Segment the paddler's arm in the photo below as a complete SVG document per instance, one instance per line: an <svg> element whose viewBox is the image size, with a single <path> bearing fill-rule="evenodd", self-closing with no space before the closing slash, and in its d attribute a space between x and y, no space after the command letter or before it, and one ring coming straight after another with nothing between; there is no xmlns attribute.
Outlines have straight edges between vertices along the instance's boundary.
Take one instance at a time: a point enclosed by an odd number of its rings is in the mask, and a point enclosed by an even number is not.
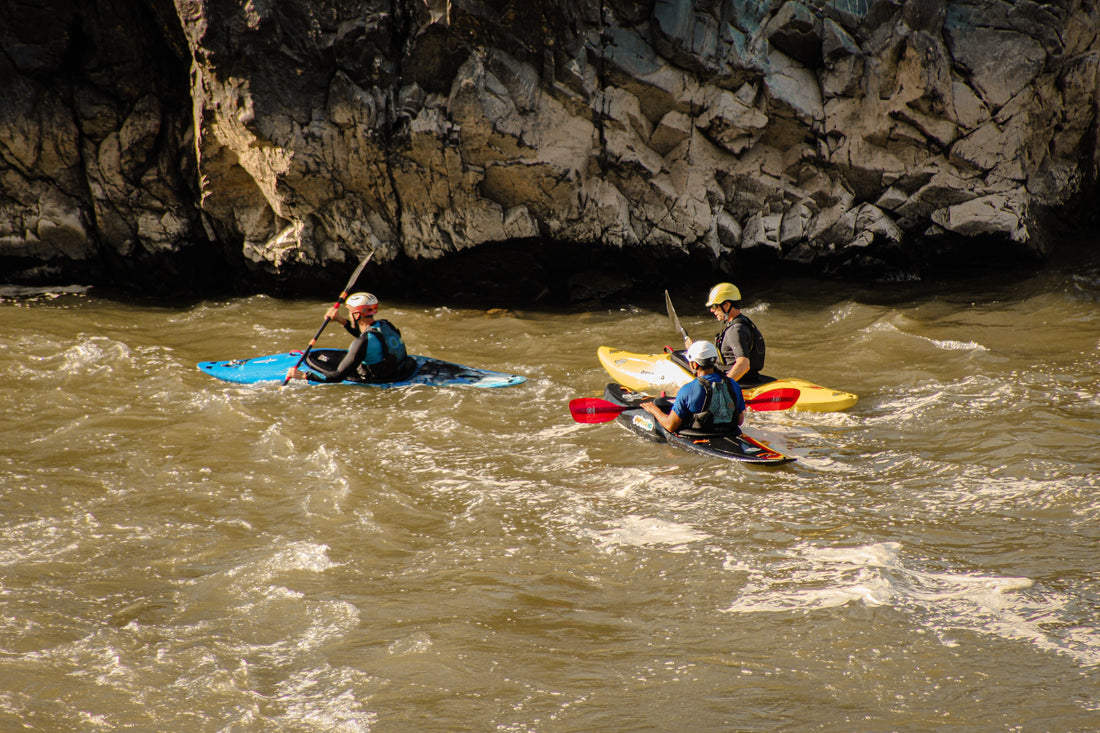
<svg viewBox="0 0 1100 733"><path fill-rule="evenodd" d="M726 374L729 378L735 381L748 372L750 365L750 360L744 356L739 356L734 361L732 365L727 369Z"/></svg>
<svg viewBox="0 0 1100 733"><path fill-rule="evenodd" d="M360 336L360 329L351 324L349 320L341 317L339 314L340 307L334 304L325 315L331 321L342 325L349 334L356 338Z"/></svg>
<svg viewBox="0 0 1100 733"><path fill-rule="evenodd" d="M311 372L300 370L296 368L291 368L287 374L287 379L292 380L303 380L315 382L338 381L326 379Z"/></svg>
<svg viewBox="0 0 1100 733"><path fill-rule="evenodd" d="M674 433L678 431L682 425L682 420L679 415L672 411L666 413L662 411L651 401L641 402L641 407L655 417L656 420L668 431Z"/></svg>
<svg viewBox="0 0 1100 733"><path fill-rule="evenodd" d="M305 379L309 381L330 383L343 381L354 371L363 360L366 352L367 344L367 336L361 336L352 344L335 370L325 368L318 365L312 365L320 375L295 369L288 370L289 379Z"/></svg>

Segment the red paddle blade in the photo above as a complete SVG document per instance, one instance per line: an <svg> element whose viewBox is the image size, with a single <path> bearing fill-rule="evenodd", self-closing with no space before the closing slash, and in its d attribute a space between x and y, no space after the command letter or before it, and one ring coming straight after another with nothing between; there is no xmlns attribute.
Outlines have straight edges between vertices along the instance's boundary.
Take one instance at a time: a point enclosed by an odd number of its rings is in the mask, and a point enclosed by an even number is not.
<svg viewBox="0 0 1100 733"><path fill-rule="evenodd" d="M746 400L746 404L751 410L760 411L787 410L794 406L801 392L795 388L779 388L767 391Z"/></svg>
<svg viewBox="0 0 1100 733"><path fill-rule="evenodd" d="M569 406L572 417L577 423L601 423L611 421L627 408L599 398L578 398L570 401Z"/></svg>

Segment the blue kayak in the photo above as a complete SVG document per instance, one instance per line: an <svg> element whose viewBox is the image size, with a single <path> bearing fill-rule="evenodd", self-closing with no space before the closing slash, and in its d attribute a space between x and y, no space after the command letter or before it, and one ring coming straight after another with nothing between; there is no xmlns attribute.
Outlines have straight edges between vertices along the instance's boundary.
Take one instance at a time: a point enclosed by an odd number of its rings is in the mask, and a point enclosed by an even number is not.
<svg viewBox="0 0 1100 733"><path fill-rule="evenodd" d="M468 386L492 388L517 385L527 381L524 376L474 368L427 357L409 355L404 372L394 380L374 382L346 380L332 384L385 388L415 385L442 386ZM199 362L197 366L204 372L218 379L239 384L251 384L269 382L282 382L288 370L296 365L301 357L301 350L243 360ZM331 365L339 364L347 350L340 349L317 349L312 351L300 368L304 371L318 372L312 368L310 361ZM320 385L325 382L303 381L296 384Z"/></svg>

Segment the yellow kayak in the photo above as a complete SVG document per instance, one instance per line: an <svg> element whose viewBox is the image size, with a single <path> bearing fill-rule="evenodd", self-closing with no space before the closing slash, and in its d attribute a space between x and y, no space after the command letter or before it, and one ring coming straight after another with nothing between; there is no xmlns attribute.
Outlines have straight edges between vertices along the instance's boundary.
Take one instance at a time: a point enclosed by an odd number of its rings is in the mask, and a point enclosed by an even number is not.
<svg viewBox="0 0 1100 733"><path fill-rule="evenodd" d="M668 353L650 354L638 354L601 345L598 349L598 357L603 367L615 381L631 389L641 391L663 390L673 396L679 388L694 379L690 373L671 359ZM791 388L799 390L799 397L790 409L819 412L830 412L844 410L856 404L858 398L855 394L829 389L800 378L780 378L752 388L743 387L744 397L748 400L776 389Z"/></svg>

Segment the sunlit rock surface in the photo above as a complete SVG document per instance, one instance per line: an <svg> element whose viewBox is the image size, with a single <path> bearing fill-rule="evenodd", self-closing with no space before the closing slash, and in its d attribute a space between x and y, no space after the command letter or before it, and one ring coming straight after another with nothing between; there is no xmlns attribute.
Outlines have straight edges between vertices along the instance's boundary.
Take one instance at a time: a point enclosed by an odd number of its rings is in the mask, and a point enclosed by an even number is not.
<svg viewBox="0 0 1100 733"><path fill-rule="evenodd" d="M90 6L46 0L0 6L0 277L9 281L81 280L138 284L164 276L226 282L253 274L280 277L345 266L373 248L375 263L415 263L502 241L540 247L611 248L660 257L684 254L728 273L744 261L860 277L909 277L978 253L997 261L1044 256L1059 228L1094 211L1100 78L1100 14L1091 3L880 1L755 2L703 0L573 2L347 1L108 0Z"/></svg>

